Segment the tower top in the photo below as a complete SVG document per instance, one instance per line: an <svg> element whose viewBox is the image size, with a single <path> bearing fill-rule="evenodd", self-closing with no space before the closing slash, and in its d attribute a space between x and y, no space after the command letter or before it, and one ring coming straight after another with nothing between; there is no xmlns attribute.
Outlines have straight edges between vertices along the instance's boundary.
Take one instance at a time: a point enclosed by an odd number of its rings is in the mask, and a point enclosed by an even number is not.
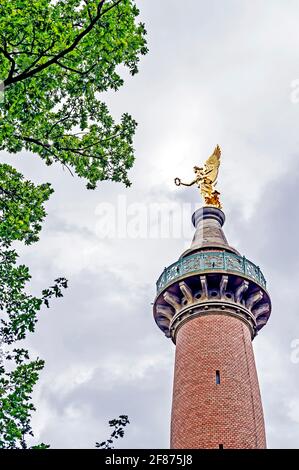
<svg viewBox="0 0 299 470"><path fill-rule="evenodd" d="M196 230L190 248L183 252L177 261L164 269L157 282L157 293L153 307L155 320L160 329L175 342L177 333L182 325L196 316L216 315L221 314L236 317L249 327L252 339L267 322L271 313L271 301L266 288L266 281L259 267L244 257L233 247L229 245L222 227L225 221L225 215L221 209L221 204L219 198L220 193L215 189L220 163L221 150L218 144L202 168L194 166L196 177L191 183L183 183L179 178L175 178L175 184L188 186L197 185L204 200L204 206L194 212L192 219L193 224Z"/></svg>
<svg viewBox="0 0 299 470"><path fill-rule="evenodd" d="M161 330L175 342L178 330L188 321L197 316L205 316L211 314L234 316L247 325L253 339L257 333L267 322L271 313L271 301L266 288L266 280L260 268L243 256L234 248L230 246L222 229L225 219L224 213L218 208L211 206L205 206L195 211L192 217L192 221L196 229L190 248L182 253L178 260L164 269L157 282L157 293L153 308L155 321Z"/></svg>
<svg viewBox="0 0 299 470"><path fill-rule="evenodd" d="M193 213L192 222L196 230L195 231L194 236L190 248L181 255L181 258L193 253L209 249L216 249L216 250L229 252L240 256L239 252L229 244L222 228L225 221L225 215L223 211L213 206L205 206L198 209Z"/></svg>
<svg viewBox="0 0 299 470"><path fill-rule="evenodd" d="M187 186L197 185L205 202L205 205L215 207L221 209L221 204L219 198L220 194L215 188L217 180L220 164L221 149L218 144L214 150L213 154L208 158L203 167L194 166L195 178L191 183L183 183L180 178L175 178L175 184L178 186L182 185Z"/></svg>

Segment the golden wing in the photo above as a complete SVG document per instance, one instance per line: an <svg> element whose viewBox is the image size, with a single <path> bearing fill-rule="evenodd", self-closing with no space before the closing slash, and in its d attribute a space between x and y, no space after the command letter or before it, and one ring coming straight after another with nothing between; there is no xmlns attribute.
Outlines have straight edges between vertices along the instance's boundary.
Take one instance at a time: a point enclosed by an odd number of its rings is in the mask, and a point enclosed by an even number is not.
<svg viewBox="0 0 299 470"><path fill-rule="evenodd" d="M205 164L204 168L205 176L210 179L213 184L216 180L218 175L220 163L221 150L219 146L220 145L217 145L213 153L208 159Z"/></svg>

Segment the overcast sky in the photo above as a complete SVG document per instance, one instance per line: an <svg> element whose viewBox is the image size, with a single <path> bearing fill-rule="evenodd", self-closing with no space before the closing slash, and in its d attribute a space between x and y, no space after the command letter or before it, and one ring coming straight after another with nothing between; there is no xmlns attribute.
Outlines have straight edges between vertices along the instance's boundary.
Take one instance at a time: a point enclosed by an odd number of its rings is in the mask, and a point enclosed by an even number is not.
<svg viewBox="0 0 299 470"><path fill-rule="evenodd" d="M168 448L174 355L174 345L164 337L153 321L151 303L155 296L155 282L165 266L174 262L187 247L192 237L191 212L184 216L185 235L178 238L102 238L101 233L101 209L103 203L112 203L117 209L120 196L126 197L127 204L142 203L147 209L151 203L179 204L200 202L196 189L174 187L173 179L177 176L191 181L193 164L202 164L217 143L222 147L222 163L218 186L226 215L225 232L230 243L264 270L273 304L272 318L254 341L254 346L265 415L268 448L299 447L299 364L291 360L291 343L299 337L299 310L297 298L299 279L298 237L299 233L298 198L299 164L299 104L296 92L296 81L299 77L299 2L295 0L184 0L138 0L142 20L146 23L150 53L140 62L140 73L134 77L127 77L125 85L119 92L105 97L116 119L124 112L129 112L139 123L135 140L136 164L130 175L133 185L129 190L116 183L103 183L95 192L87 191L83 181L72 177L58 166L48 168L34 154L3 157L37 183L50 181L56 190L47 206L48 215L39 244L22 249L22 260L31 267L34 293L49 285L57 276L66 276L71 284L64 298L55 302L50 310L43 311L36 332L27 340L33 353L47 360L34 396L38 410L33 419L36 440L48 443L54 448L93 447L96 440L104 440L109 434L107 420L128 413L131 423L118 446L126 448Z"/></svg>

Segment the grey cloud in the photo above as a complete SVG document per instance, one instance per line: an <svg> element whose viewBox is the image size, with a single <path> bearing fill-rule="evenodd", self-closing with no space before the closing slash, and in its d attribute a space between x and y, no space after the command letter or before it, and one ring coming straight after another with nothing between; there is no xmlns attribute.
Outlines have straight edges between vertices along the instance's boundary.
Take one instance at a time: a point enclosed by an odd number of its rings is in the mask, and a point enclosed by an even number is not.
<svg viewBox="0 0 299 470"><path fill-rule="evenodd" d="M46 359L46 366L35 394L37 409L34 420L37 437L55 447L92 447L95 440L105 438L109 430L105 422L121 413L128 413L132 422L119 445L125 447L168 447L174 347L158 330L152 318L151 306L155 293L155 281L165 266L176 260L185 248L185 240L101 240L96 235L96 207L102 201L116 204L118 195L126 195L129 202L200 202L196 189L175 188L173 177L191 178L193 165L203 160L218 142L224 148L219 183L227 219L224 229L230 243L255 263L260 264L266 276L273 303L273 313L268 325L260 332L254 343L265 412L269 447L298 447L299 437L298 365L290 361L292 339L299 338L297 305L298 265L297 243L299 226L297 189L298 175L298 106L290 101L291 81L299 77L299 66L295 46L298 42L298 1L208 1L149 0L138 3L149 34L150 53L141 61L139 74L133 78L128 77L125 86L117 94L108 94L107 99L115 117L128 110L139 123L135 142L137 159L131 174L133 185L129 190L112 183L104 183L94 192L86 191L84 182L72 177L57 166L47 167L33 155L25 154L18 159L5 155L3 159L15 165L36 183L51 181L56 191L47 206L49 214L38 245L22 250L22 258L31 268L35 292L49 284L56 275L67 275L71 283L64 298L42 313L36 332L29 340L31 350Z"/></svg>

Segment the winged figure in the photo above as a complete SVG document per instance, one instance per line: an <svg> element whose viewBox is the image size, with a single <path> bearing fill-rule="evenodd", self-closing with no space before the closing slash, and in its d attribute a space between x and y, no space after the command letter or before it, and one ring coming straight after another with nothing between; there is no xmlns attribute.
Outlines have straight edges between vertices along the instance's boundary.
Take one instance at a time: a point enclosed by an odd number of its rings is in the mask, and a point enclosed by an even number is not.
<svg viewBox="0 0 299 470"><path fill-rule="evenodd" d="M200 190L201 194L204 199L206 205L209 205L221 208L221 204L219 198L220 193L215 189L215 185L216 187L220 163L221 150L218 144L214 150L213 154L208 158L203 167L194 166L195 178L191 183L183 183L179 178L175 178L175 184L179 186L179 185L190 186L196 184Z"/></svg>

